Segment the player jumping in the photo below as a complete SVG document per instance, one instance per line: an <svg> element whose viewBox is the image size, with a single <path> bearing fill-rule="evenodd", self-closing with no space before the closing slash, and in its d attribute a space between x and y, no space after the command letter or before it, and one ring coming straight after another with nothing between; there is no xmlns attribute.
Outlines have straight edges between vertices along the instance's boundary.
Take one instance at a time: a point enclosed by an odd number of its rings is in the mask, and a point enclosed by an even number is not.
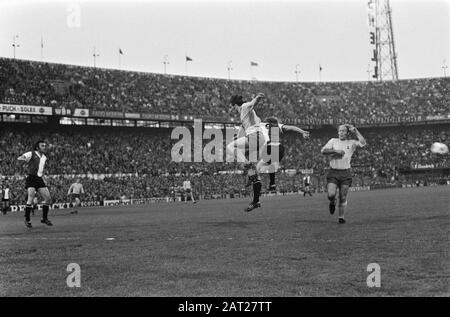
<svg viewBox="0 0 450 317"><path fill-rule="evenodd" d="M256 141L261 131L260 126L261 121L254 109L257 104L264 98L264 94L258 93L254 99L248 102L243 102L243 97L239 95L235 95L230 98L230 103L233 108L238 110L242 126L238 138L227 145L227 151L234 159L234 154L236 150L237 163L249 163L245 156L245 152L249 145L249 140L254 137ZM243 132L243 136L241 132Z"/></svg>
<svg viewBox="0 0 450 317"><path fill-rule="evenodd" d="M256 174L256 170L253 163L257 163L257 159L250 163L251 156L255 156L252 154L258 152L260 144L263 144L263 138L261 134L261 121L254 109L260 102L264 98L264 94L258 93L255 98L248 102L244 102L242 96L238 95L233 95L230 99L230 103L231 107L237 110L240 114L241 126L238 137L227 145L227 154L234 158L236 153L237 162L242 163L247 170L248 178L249 176L248 186L253 184L253 189L259 199L259 195L262 186L261 182ZM246 159L246 150L248 150L249 156L249 160Z"/></svg>
<svg viewBox="0 0 450 317"><path fill-rule="evenodd" d="M48 218L49 206L51 199L49 191L42 178L44 172L44 168L47 158L45 154L47 151L47 143L41 140L36 142L32 151L25 153L18 158L19 161L24 161L28 170L28 177L26 178L27 202L25 212L25 224L27 228L32 228L30 217L33 201L37 191L41 195L43 206L43 213L41 223L51 226L53 225Z"/></svg>
<svg viewBox="0 0 450 317"><path fill-rule="evenodd" d="M280 169L280 162L284 155L285 150L283 144L281 143L283 135L288 131L301 134L304 139L308 139L310 134L309 132L295 126L281 124L278 119L274 117L270 117L265 120L265 122L260 123L260 130L263 137L264 143L258 154L259 156L259 160L256 166L257 173L250 178L254 183L260 182L259 174L268 173L270 177L270 182L269 189L276 189L275 180L275 173ZM256 187L254 186L253 202L246 208L247 213L252 210L261 206L259 201L260 193L260 186Z"/></svg>
<svg viewBox="0 0 450 317"><path fill-rule="evenodd" d="M343 224L346 222L344 218L345 208L347 205L347 198L348 190L352 183L352 179L350 162L353 154L357 147L363 147L367 144L364 138L358 130L354 126L347 124L339 126L338 131L338 138L331 138L328 142L321 150L322 154L330 156L330 169L327 176L327 186L328 198L330 202L329 207L330 214L334 215L336 204L336 192L339 188L339 223ZM351 139L349 133L354 133L358 140Z"/></svg>

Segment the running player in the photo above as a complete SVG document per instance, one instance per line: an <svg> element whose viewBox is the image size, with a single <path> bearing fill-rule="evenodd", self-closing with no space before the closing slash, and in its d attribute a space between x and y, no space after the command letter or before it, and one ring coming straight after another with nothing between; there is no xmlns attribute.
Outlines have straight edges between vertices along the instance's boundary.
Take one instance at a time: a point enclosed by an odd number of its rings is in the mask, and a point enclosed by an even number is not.
<svg viewBox="0 0 450 317"><path fill-rule="evenodd" d="M284 155L284 147L281 141L283 135L287 132L294 132L302 135L304 139L308 139L310 134L309 132L294 126L281 124L276 117L270 117L265 120L265 122L260 123L260 132L264 143L260 151L258 149L258 156L259 160L256 166L257 174L249 177L249 178L253 183L253 200L245 210L248 212L256 208L262 207L259 201L262 186L261 184L259 174L264 173L268 173L270 177L270 184L269 188L276 188L275 183L275 173L280 169L280 162Z"/></svg>
<svg viewBox="0 0 450 317"><path fill-rule="evenodd" d="M76 179L75 183L72 184L69 189L67 195L72 199L70 200L75 201L75 204L72 211L69 213L74 214L78 214L78 210L77 210L80 206L81 202L80 197L81 194L84 194L84 190L83 186L80 181L80 179Z"/></svg>
<svg viewBox="0 0 450 317"><path fill-rule="evenodd" d="M345 208L347 205L347 198L348 190L352 183L351 167L350 162L353 154L357 147L363 147L366 145L366 141L359 131L354 126L347 124L339 126L338 131L338 138L331 138L326 145L322 148L321 153L324 155L330 156L330 169L327 176L327 187L329 203L329 212L333 215L335 211L337 197L336 196L338 188L339 190L339 223L343 224L346 222L344 218ZM350 133L355 134L358 140L355 140L350 137Z"/></svg>
<svg viewBox="0 0 450 317"><path fill-rule="evenodd" d="M53 225L48 218L49 206L51 200L50 193L42 178L47 157L44 155L47 151L47 142L40 140L35 143L33 150L34 151L26 152L17 159L24 162L28 171L28 177L26 178L27 202L25 212L25 224L27 228L32 228L30 217L33 201L37 192L40 194L43 205L43 211L41 223L51 226Z"/></svg>
<svg viewBox="0 0 450 317"><path fill-rule="evenodd" d="M189 180L185 180L183 183L183 189L185 198L185 202L187 202L188 195L190 195L191 199L191 200L195 205L196 201L193 194L191 182Z"/></svg>

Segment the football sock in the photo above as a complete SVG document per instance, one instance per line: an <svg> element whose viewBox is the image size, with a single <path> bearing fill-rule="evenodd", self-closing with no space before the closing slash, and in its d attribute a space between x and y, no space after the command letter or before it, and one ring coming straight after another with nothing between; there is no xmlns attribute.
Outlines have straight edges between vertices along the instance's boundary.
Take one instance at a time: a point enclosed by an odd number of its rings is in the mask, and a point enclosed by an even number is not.
<svg viewBox="0 0 450 317"><path fill-rule="evenodd" d="M275 173L269 173L270 182L270 186L274 186L275 184Z"/></svg>
<svg viewBox="0 0 450 317"><path fill-rule="evenodd" d="M47 220L49 209L49 205L45 204L44 206L43 204L43 220Z"/></svg>
<svg viewBox="0 0 450 317"><path fill-rule="evenodd" d="M30 221L30 215L32 210L32 206L27 204L25 210L25 219L26 221Z"/></svg>
<svg viewBox="0 0 450 317"><path fill-rule="evenodd" d="M345 206L339 206L339 218L340 218L344 219L345 211Z"/></svg>
<svg viewBox="0 0 450 317"><path fill-rule="evenodd" d="M262 186L261 181L257 180L258 181L254 182L253 187L254 196L253 199L253 204L255 204L259 202L259 199L261 191Z"/></svg>

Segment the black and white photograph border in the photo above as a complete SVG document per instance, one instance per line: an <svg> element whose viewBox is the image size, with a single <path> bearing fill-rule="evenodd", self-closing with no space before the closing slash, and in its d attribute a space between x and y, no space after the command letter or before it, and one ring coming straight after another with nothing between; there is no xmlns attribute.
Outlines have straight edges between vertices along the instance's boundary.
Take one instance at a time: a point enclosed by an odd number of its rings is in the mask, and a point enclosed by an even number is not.
<svg viewBox="0 0 450 317"><path fill-rule="evenodd" d="M2 0L0 10L0 297L163 297L172 301L162 303L172 312L281 312L281 298L320 297L449 297L450 165L450 81L446 75L450 56L450 2L443 0L261 0L186 0L78 1Z"/></svg>

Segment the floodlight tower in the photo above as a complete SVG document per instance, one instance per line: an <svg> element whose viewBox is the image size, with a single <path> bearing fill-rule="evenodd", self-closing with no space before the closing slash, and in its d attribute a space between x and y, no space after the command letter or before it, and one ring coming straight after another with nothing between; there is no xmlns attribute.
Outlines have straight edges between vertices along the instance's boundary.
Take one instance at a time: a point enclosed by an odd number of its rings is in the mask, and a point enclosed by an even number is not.
<svg viewBox="0 0 450 317"><path fill-rule="evenodd" d="M374 64L374 66L372 78L380 81L387 80L398 80L397 54L395 48L394 35L392 21L392 12L389 0L369 0L368 4L370 36L369 37L373 52L371 60Z"/></svg>

